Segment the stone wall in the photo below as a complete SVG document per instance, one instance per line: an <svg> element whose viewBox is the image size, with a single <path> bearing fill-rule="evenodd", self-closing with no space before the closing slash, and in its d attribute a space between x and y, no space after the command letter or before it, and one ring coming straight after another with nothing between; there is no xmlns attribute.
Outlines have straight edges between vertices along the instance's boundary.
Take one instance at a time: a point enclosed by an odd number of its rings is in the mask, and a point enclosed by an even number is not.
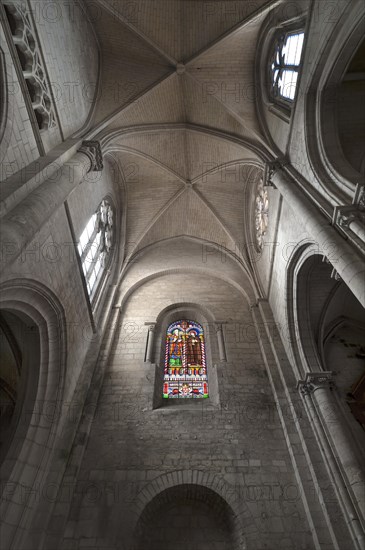
<svg viewBox="0 0 365 550"><path fill-rule="evenodd" d="M169 487L182 484L184 475L195 485L204 485L221 494L232 506L247 540L247 548L309 548L311 543L308 526L282 430L276 411L258 342L253 331L253 323L249 307L238 291L216 278L199 278L194 275L171 274L147 282L132 294L123 311L101 389L97 408L77 483L62 548L72 549L86 546L104 548L129 548L133 530L145 506L152 496L151 484L159 487L158 493ZM163 368L156 350L156 366L143 363L146 344L146 321L154 320L163 309L187 300L209 309L216 318L227 320L225 334L228 362L223 364L219 359L215 331L207 333L207 347L210 351L211 362L208 366L208 377L216 368L219 391L219 405L213 406L209 400L197 400L151 409L155 370Z"/></svg>

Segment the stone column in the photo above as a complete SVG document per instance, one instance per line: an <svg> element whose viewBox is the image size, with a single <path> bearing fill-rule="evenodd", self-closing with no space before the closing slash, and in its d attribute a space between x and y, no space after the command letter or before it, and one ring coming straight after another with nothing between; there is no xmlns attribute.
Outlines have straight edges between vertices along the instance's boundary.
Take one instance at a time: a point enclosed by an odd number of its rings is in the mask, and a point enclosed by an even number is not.
<svg viewBox="0 0 365 550"><path fill-rule="evenodd" d="M315 243L318 243L320 253L326 255L326 250L331 250L333 257L329 259L340 276L360 302L365 308L365 287L364 283L365 271L363 262L360 256L341 236L321 213L300 188L295 184L290 176L281 168L275 166L270 173L269 178L272 183L279 191L283 197L310 235Z"/></svg>
<svg viewBox="0 0 365 550"><path fill-rule="evenodd" d="M57 174L56 179L54 176L45 181L2 218L1 223L1 261L2 267L15 261L15 260L33 239L42 226L48 221L51 216L65 201L71 193L83 179L88 172L103 170L103 161L101 148L98 141L84 141L80 149L69 161L64 164Z"/></svg>
<svg viewBox="0 0 365 550"><path fill-rule="evenodd" d="M155 334L156 323L148 323L148 334L147 345L146 358L146 362L152 363L153 357L154 344Z"/></svg>
<svg viewBox="0 0 365 550"><path fill-rule="evenodd" d="M330 447L330 451L334 459L334 462L339 466L340 474L344 481L346 490L350 493L350 499L352 491L355 507L359 513L361 519L360 524L364 521L365 515L365 504L364 500L365 490L365 474L364 469L358 459L356 450L341 413L332 391L334 385L331 372L327 371L316 373L307 373L305 379L298 382L298 386L306 401L310 401L309 406L314 405L318 418L323 429L323 437L327 439ZM350 509L349 515L354 516Z"/></svg>
<svg viewBox="0 0 365 550"><path fill-rule="evenodd" d="M221 323L216 323L215 326L217 336L219 352L219 356L221 361L227 361L226 354L225 344L224 339L222 325Z"/></svg>

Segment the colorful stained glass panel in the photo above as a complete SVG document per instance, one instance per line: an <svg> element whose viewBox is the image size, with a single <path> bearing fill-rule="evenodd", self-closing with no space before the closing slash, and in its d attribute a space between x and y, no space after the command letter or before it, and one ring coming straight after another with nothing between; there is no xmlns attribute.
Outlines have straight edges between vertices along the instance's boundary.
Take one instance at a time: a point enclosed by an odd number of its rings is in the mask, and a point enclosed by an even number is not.
<svg viewBox="0 0 365 550"><path fill-rule="evenodd" d="M204 334L202 326L193 321L185 320L181 320L171 324L167 329L165 360L163 395L164 398L208 398L208 387Z"/></svg>

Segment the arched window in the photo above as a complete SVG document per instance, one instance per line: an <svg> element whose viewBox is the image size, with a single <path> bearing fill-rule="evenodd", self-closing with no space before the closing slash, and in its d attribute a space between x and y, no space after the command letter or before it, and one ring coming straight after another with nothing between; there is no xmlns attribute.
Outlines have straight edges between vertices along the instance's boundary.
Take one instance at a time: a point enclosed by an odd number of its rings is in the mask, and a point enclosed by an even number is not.
<svg viewBox="0 0 365 550"><path fill-rule="evenodd" d="M181 320L170 324L167 330L166 340L165 363L163 390L163 398L208 398L208 386L204 334L202 326L194 321L185 320Z"/></svg>
<svg viewBox="0 0 365 550"><path fill-rule="evenodd" d="M255 203L255 219L256 241L258 249L262 250L264 241L264 237L267 231L269 220L269 201L268 192L266 187L264 187L262 179L261 179L257 187Z"/></svg>
<svg viewBox="0 0 365 550"><path fill-rule="evenodd" d="M17 341L12 332L9 326L9 319L5 318L5 314L0 312L0 344L1 356L0 379L0 452L7 438L13 415L16 407L19 390L19 384L22 367L22 354ZM12 318L8 313L11 322ZM21 330L17 331L21 334Z"/></svg>
<svg viewBox="0 0 365 550"><path fill-rule="evenodd" d="M303 48L304 36L304 32L300 31L298 32L288 32L280 34L275 41L273 56L270 69L272 89L272 96L277 99L278 98L287 102L293 101L295 97L298 77Z"/></svg>
<svg viewBox="0 0 365 550"><path fill-rule="evenodd" d="M107 200L103 200L96 211L90 219L80 237L78 247L89 296L93 296L98 285L101 280L103 273L108 263L113 241L113 211L111 205Z"/></svg>

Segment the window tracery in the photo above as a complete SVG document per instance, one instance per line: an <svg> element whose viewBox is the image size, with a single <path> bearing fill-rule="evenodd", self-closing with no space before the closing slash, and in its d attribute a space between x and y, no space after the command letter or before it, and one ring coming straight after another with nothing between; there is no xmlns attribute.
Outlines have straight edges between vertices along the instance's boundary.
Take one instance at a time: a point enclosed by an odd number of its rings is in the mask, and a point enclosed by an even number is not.
<svg viewBox="0 0 365 550"><path fill-rule="evenodd" d="M51 97L38 45L29 14L26 9L24 3L11 2L7 2L4 7L11 31L13 40L21 67L32 105L37 121L40 130L47 130L56 126L56 120L52 104Z"/></svg>
<svg viewBox="0 0 365 550"><path fill-rule="evenodd" d="M260 250L262 249L264 236L265 236L267 231L269 219L269 201L267 188L263 186L263 181L261 180L257 188L257 191L255 203L255 222L256 238L257 244Z"/></svg>
<svg viewBox="0 0 365 550"><path fill-rule="evenodd" d="M89 296L93 294L101 278L103 272L108 262L112 247L113 239L113 208L107 200L103 200L96 211L90 219L80 237L78 247Z"/></svg>
<svg viewBox="0 0 365 550"><path fill-rule="evenodd" d="M185 320L180 320L169 325L166 337L165 366L164 372L163 393L163 398L209 398L208 387L204 332L202 326L193 321Z"/></svg>
<svg viewBox="0 0 365 550"><path fill-rule="evenodd" d="M275 43L274 49L274 53L271 64L271 72L272 94L274 98L278 98L291 103L295 97L300 65L302 54L304 38L304 32L287 32L279 35Z"/></svg>

